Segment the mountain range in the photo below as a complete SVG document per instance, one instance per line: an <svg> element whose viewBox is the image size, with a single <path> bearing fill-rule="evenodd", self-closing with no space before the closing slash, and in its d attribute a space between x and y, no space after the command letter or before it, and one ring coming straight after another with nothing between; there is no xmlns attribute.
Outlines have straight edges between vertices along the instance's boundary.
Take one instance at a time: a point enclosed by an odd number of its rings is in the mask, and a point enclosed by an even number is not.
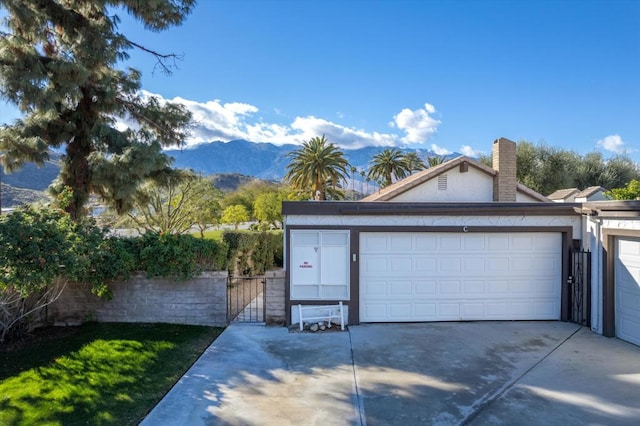
<svg viewBox="0 0 640 426"><path fill-rule="evenodd" d="M286 166L290 160L288 154L292 151L298 149L299 145L278 145L270 143L256 143L243 140L234 140L229 142L214 141L180 149L166 150L167 154L174 158L173 166L179 168L192 169L205 175L220 175L213 181L221 185L220 189L233 190L251 177L271 181L280 181L286 173ZM61 154L51 151L49 160L41 167L28 163L19 171L6 175L0 166L2 206L5 207L33 201L47 196L43 193L59 173ZM358 149L342 151L350 164L360 170L369 169L369 163L374 155L382 151L386 147L366 147ZM423 158L436 154L426 150L402 149L407 152L415 151Z"/></svg>
<svg viewBox="0 0 640 426"><path fill-rule="evenodd" d="M301 148L297 145L277 145L270 143L255 143L242 140L235 140L228 142L222 142L218 141L200 144L179 150L167 150L166 153L175 159L174 166L180 168L190 168L203 174L238 173L266 180L281 180L286 173L286 166L290 161L288 155L291 151ZM344 149L343 152L350 164L360 170L365 170L369 168L369 163L374 155L385 149L387 147L362 147L364 148L350 150ZM403 149L403 151L410 152L415 151L423 158L435 155L432 151L417 149ZM451 154L455 157L459 154Z"/></svg>

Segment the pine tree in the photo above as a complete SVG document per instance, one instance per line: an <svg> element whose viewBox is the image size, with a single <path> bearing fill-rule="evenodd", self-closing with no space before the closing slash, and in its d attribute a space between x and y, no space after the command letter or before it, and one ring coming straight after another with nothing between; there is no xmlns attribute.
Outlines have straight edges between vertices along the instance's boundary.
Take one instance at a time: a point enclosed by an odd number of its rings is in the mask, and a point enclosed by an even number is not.
<svg viewBox="0 0 640 426"><path fill-rule="evenodd" d="M126 211L137 187L141 182L170 171L170 158L162 153L162 147L182 143L187 135L190 115L183 106L167 103L141 93L141 72L132 68L124 68L123 62L128 58L128 51L137 47L155 56L161 69L169 73L175 54L163 55L138 44L118 31L119 13L127 13L138 19L148 30L159 31L181 24L193 7L195 0L157 0L150 2L129 0L0 0L0 11L5 17L5 29L0 30L0 96L18 107L24 117L0 128L0 151L3 165L11 172L27 162L42 163L47 157L48 149L65 149L60 176L50 189L55 196L66 187L71 189L73 196L67 210L75 220L85 215L85 206L90 194L97 194L120 212ZM123 131L116 126L117 119L132 124Z"/></svg>

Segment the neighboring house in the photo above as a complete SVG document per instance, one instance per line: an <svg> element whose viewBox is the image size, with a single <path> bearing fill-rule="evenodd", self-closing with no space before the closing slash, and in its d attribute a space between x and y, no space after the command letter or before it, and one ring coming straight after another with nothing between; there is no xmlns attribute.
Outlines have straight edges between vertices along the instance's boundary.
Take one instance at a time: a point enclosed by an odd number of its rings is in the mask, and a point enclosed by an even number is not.
<svg viewBox="0 0 640 426"><path fill-rule="evenodd" d="M575 195L575 202L583 203L587 202L596 201L601 201L606 200L605 195L604 197L605 188L598 186L589 187Z"/></svg>
<svg viewBox="0 0 640 426"><path fill-rule="evenodd" d="M565 189L560 189L547 196L551 201L561 203L566 202L571 203L576 201L575 199L577 195L581 193L577 188L569 188Z"/></svg>
<svg viewBox="0 0 640 426"><path fill-rule="evenodd" d="M530 189L516 181L515 157L516 159L515 143L503 138L494 142L493 162L494 168L489 167L478 161L467 157L461 156L431 168L421 171L384 188L360 201L365 202L382 201L407 202L550 202L548 198Z"/></svg>
<svg viewBox="0 0 640 426"><path fill-rule="evenodd" d="M607 247L622 244L624 268L634 271L633 280L640 281L640 201L608 203L606 208L583 210L578 203L555 203L516 182L515 143L501 137L493 143L493 169L467 157L460 157L402 180L358 202L284 202L285 256L285 304L288 323L298 323L296 305L332 305L341 300L346 307L348 323L489 320L569 320L572 312L571 249L583 247L598 251L604 234L614 239L605 243L605 253L594 257L592 292L607 291L602 299L594 298L591 320L595 331L621 336L640 345L640 285L630 286L628 276L618 271L616 277L603 276L602 257L612 262L606 255ZM632 318L623 322L627 334L619 335L608 316L616 315L616 306L625 310L615 318ZM624 309L621 301L611 309L613 287L631 293ZM616 222L601 222L604 213L620 219ZM613 228L624 228L624 240L618 240ZM624 279L625 286L610 284L610 279Z"/></svg>
<svg viewBox="0 0 640 426"><path fill-rule="evenodd" d="M591 274L591 329L608 337L616 336L640 346L640 201L633 201L604 201L583 203L580 210L583 215L584 230L583 247L592 251Z"/></svg>

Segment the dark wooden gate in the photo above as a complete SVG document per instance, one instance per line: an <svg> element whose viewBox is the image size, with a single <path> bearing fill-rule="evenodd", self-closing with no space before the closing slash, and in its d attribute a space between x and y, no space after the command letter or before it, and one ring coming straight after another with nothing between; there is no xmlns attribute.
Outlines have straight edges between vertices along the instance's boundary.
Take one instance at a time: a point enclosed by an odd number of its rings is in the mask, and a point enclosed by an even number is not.
<svg viewBox="0 0 640 426"><path fill-rule="evenodd" d="M265 281L264 276L247 277L243 276L235 277L231 275L228 279L227 294L227 322L237 322L260 323L264 322L265 314Z"/></svg>
<svg viewBox="0 0 640 426"><path fill-rule="evenodd" d="M571 304L570 321L588 327L590 326L591 308L591 252L587 250L579 250L575 249L570 252L571 266L569 280Z"/></svg>

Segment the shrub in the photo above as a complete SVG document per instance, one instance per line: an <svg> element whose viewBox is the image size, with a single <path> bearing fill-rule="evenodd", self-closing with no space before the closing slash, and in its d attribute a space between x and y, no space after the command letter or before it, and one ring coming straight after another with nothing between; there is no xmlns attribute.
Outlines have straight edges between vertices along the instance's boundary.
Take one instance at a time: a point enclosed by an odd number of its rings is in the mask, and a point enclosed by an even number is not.
<svg viewBox="0 0 640 426"><path fill-rule="evenodd" d="M41 310L58 298L68 281L82 282L91 285L93 292L103 297L109 297L106 280L128 275L132 264L129 257L117 250L117 243L105 239L105 230L99 229L91 222L75 222L65 213L59 210L45 208L39 209L28 207L0 217L0 293L0 342L9 334L15 334L29 329Z"/></svg>
<svg viewBox="0 0 640 426"><path fill-rule="evenodd" d="M228 252L227 261L230 274L251 275L259 275L274 267L281 267L283 264L283 235L281 231L271 232L234 232L228 231L223 234L223 239L228 245Z"/></svg>
<svg viewBox="0 0 640 426"><path fill-rule="evenodd" d="M104 298L110 298L109 281L126 278L135 270L142 270L150 277L173 277L181 279L191 278L203 270L218 270L227 268L227 248L225 243L196 238L190 235L174 235L149 233L137 238L107 237L108 230L97 227L93 221L74 222L64 211L48 208L37 209L28 207L0 217L0 342L8 336L17 335L34 327L45 307L55 301L60 295L69 281L88 284L94 294Z"/></svg>
<svg viewBox="0 0 640 426"><path fill-rule="evenodd" d="M225 244L210 240L196 238L191 235L181 235L148 233L134 240L135 244L139 270L145 271L148 277L173 277L183 279L188 279L205 270L218 270L226 268L227 249Z"/></svg>

